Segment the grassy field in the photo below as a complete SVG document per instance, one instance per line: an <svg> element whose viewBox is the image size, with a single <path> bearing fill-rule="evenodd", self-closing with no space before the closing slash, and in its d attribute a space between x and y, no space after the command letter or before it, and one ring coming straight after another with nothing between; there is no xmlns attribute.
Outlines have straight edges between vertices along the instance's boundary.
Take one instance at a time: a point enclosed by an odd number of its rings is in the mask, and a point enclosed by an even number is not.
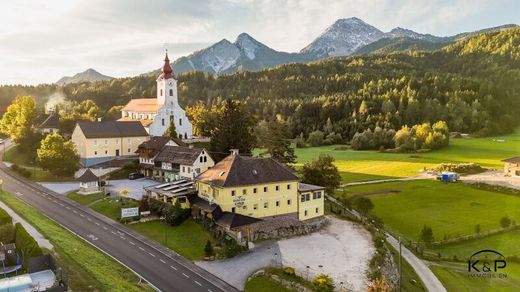
<svg viewBox="0 0 520 292"><path fill-rule="evenodd" d="M244 291L247 292L289 292L295 290L290 290L266 276L260 275L262 276L256 276L250 279L246 284Z"/></svg>
<svg viewBox="0 0 520 292"><path fill-rule="evenodd" d="M43 215L35 209L19 200L14 196L5 192L0 192L0 199L12 209L31 224L48 239L54 246L56 254L59 262L64 264L65 271L68 276L71 290L78 291L154 291L149 287L138 284L138 278L130 271L115 261Z"/></svg>
<svg viewBox="0 0 520 292"><path fill-rule="evenodd" d="M213 242L212 237L205 229L190 218L182 223L181 225L173 227L165 224L161 221L153 221L142 223L138 223L127 225L129 227L145 236L158 242L177 252L181 255L191 260L199 260L204 258L204 247L208 239ZM167 242L165 245L165 238L167 234Z"/></svg>
<svg viewBox="0 0 520 292"><path fill-rule="evenodd" d="M120 219L121 215L121 208L127 208L138 207L139 203L133 200L127 200L124 204L120 201L116 203L110 199L105 199L92 204L91 208L100 213L116 221Z"/></svg>
<svg viewBox="0 0 520 292"><path fill-rule="evenodd" d="M316 158L321 154L328 154L336 159L336 164L340 171L344 182L362 181L387 178L416 176L423 167L430 168L440 163L447 162L459 163L466 162L474 162L488 168L503 168L501 160L518 155L520 148L520 128L513 133L505 136L480 138L467 138L451 139L450 146L443 149L424 153L383 153L376 151L334 150L340 146L336 145L319 147L299 148L295 150L298 160L297 167L301 167L306 162Z"/></svg>
<svg viewBox="0 0 520 292"><path fill-rule="evenodd" d="M72 192L68 194L67 193L67 197L73 200L82 205L87 205L89 204L105 197L105 196L102 192L91 194L85 195L77 193L78 192Z"/></svg>
<svg viewBox="0 0 520 292"><path fill-rule="evenodd" d="M31 163L27 154L19 151L17 146L13 146L5 152L4 160L18 165L27 170L31 173L30 180L37 182L56 182L69 181L73 180L73 177L62 177L54 175L49 172L42 169Z"/></svg>
<svg viewBox="0 0 520 292"><path fill-rule="evenodd" d="M435 239L438 240L473 234L476 224L480 224L482 233L483 231L500 228L499 221L504 215L520 223L520 197L476 189L468 185L461 183L446 184L433 180L418 180L414 181L382 183L349 187L346 194L348 196L364 195L369 196L375 206L372 213L382 219L387 229L394 234L403 236L412 240L417 240L421 229L425 225L432 227Z"/></svg>

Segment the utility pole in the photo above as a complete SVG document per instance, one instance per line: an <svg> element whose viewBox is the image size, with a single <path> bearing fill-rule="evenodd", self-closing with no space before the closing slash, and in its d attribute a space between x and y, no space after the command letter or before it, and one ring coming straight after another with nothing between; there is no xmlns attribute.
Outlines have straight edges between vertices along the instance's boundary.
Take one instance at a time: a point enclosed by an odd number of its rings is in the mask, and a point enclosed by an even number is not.
<svg viewBox="0 0 520 292"><path fill-rule="evenodd" d="M401 254L402 252L402 248L401 239L399 235L399 279L398 283L399 291L401 291L401 287L402 269L402 262L401 264L402 258Z"/></svg>

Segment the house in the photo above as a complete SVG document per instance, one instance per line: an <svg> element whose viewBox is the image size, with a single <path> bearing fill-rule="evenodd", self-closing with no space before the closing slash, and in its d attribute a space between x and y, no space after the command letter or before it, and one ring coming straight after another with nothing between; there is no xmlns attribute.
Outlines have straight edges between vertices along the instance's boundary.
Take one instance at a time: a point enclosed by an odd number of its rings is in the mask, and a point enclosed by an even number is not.
<svg viewBox="0 0 520 292"><path fill-rule="evenodd" d="M180 139L173 138L162 136L151 136L150 139L140 144L136 152L139 156L139 172L148 177L154 177L154 172L155 164L154 159L166 145L171 146L185 146L186 144Z"/></svg>
<svg viewBox="0 0 520 292"><path fill-rule="evenodd" d="M41 133L46 134L58 133L59 131L59 116L56 112L52 111L51 111L47 117L37 128Z"/></svg>
<svg viewBox="0 0 520 292"><path fill-rule="evenodd" d="M90 168L88 168L75 180L79 181L79 193L86 194L95 193L100 191L100 185L98 176L95 175Z"/></svg>
<svg viewBox="0 0 520 292"><path fill-rule="evenodd" d="M516 156L518 157L514 157L507 159L503 160L504 164L504 175L514 177L520 177L520 156Z"/></svg>
<svg viewBox="0 0 520 292"><path fill-rule="evenodd" d="M223 212L229 212L251 217L258 218L286 215L290 215L301 221L323 216L324 212L324 191L322 187L300 184L299 179L292 169L270 158L256 158L239 156L238 150L232 150L232 154L221 161L214 166L195 178L195 187L198 191L198 196L207 201L218 205Z"/></svg>
<svg viewBox="0 0 520 292"><path fill-rule="evenodd" d="M184 139L192 139L192 125L187 117L183 108L179 105L177 89L177 79L171 68L167 52L162 70L156 81L157 85L156 98L147 98L133 99L124 106L122 110L122 116L118 121L139 121L151 136L163 136L169 127L171 122L173 122L178 136Z"/></svg>
<svg viewBox="0 0 520 292"><path fill-rule="evenodd" d="M72 140L79 155L81 164L87 167L96 164L104 162L120 157L137 157L135 152L140 144L149 139L148 134L140 122L134 121L106 121L102 122L82 121L77 123L72 134Z"/></svg>
<svg viewBox="0 0 520 292"><path fill-rule="evenodd" d="M163 181L173 181L181 179L193 179L214 165L214 161L207 151L206 149L198 148L190 146L177 146L165 145L154 159L154 178Z"/></svg>

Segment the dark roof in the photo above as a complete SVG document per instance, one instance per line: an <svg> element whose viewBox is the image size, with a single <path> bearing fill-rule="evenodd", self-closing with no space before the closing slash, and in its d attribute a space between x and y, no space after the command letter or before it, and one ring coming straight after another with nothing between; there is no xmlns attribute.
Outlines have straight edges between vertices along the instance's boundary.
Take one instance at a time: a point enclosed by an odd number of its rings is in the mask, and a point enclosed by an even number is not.
<svg viewBox="0 0 520 292"><path fill-rule="evenodd" d="M179 146L165 146L157 156L155 157L154 161L162 162L166 162L178 164L190 165L194 163L197 158L204 149L198 148L194 148Z"/></svg>
<svg viewBox="0 0 520 292"><path fill-rule="evenodd" d="M235 213L229 212L222 212L221 216L215 221L218 225L227 227L232 228L248 225L261 221L263 221L260 219L251 217Z"/></svg>
<svg viewBox="0 0 520 292"><path fill-rule="evenodd" d="M172 140L179 146L186 146L186 145L181 139L162 136L153 136L149 138L151 139L142 143L138 146L138 150L135 152L138 153L141 149L143 150L147 150L151 151L151 154L154 155L160 151L168 142Z"/></svg>
<svg viewBox="0 0 520 292"><path fill-rule="evenodd" d="M270 158L255 158L243 157L237 154L231 154L211 168L199 175L195 180L221 187L230 187L268 183L290 181L296 181L299 179L290 168Z"/></svg>
<svg viewBox="0 0 520 292"><path fill-rule="evenodd" d="M298 191L300 192L304 192L311 191L322 190L326 188L324 187L310 184L300 183L299 183L298 187Z"/></svg>
<svg viewBox="0 0 520 292"><path fill-rule="evenodd" d="M2 251L15 250L16 248L16 247L15 243L10 243L6 244L0 245L0 251Z"/></svg>
<svg viewBox="0 0 520 292"><path fill-rule="evenodd" d="M76 124L79 126L86 138L100 138L123 137L131 137L148 136L148 134L142 125L139 121L107 121L101 122L85 121L81 121Z"/></svg>
<svg viewBox="0 0 520 292"><path fill-rule="evenodd" d="M520 156L516 156L518 157L514 157L502 160L503 162L516 163L520 163Z"/></svg>
<svg viewBox="0 0 520 292"><path fill-rule="evenodd" d="M55 112L51 112L49 116L39 125L39 128L59 128L59 116Z"/></svg>
<svg viewBox="0 0 520 292"><path fill-rule="evenodd" d="M220 208L217 203L211 204L207 201L197 196L189 196L188 199L190 203L190 204L194 205L203 210L207 212L213 212L217 209L221 209Z"/></svg>
<svg viewBox="0 0 520 292"><path fill-rule="evenodd" d="M92 169L88 168L83 172L83 174L77 178L77 180L84 183L89 182L97 181L100 179L90 170Z"/></svg>

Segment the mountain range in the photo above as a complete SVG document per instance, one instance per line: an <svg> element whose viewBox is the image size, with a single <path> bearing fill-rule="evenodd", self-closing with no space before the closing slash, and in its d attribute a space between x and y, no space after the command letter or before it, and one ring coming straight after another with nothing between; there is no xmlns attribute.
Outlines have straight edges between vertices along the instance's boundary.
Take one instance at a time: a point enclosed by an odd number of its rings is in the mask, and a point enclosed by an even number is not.
<svg viewBox="0 0 520 292"><path fill-rule="evenodd" d="M397 27L388 32L384 32L356 17L338 20L299 52L291 53L274 50L258 41L246 33L241 33L233 43L224 39L206 48L175 60L172 64L174 72L179 73L194 71L200 71L215 74L227 74L239 71L256 71L277 66L282 64L295 63L303 63L329 57L370 54L375 53L388 53L398 51L435 50L461 39L481 33L501 30L516 27L515 23L477 31L460 33L456 35L443 37L419 33L405 28ZM111 77L100 74L93 69L89 69L72 77L64 77L56 83L61 85L69 83L110 79ZM145 74L158 74L159 69Z"/></svg>
<svg viewBox="0 0 520 292"><path fill-rule="evenodd" d="M96 81L109 80L113 79L113 77L107 76L102 74L95 70L91 68L88 69L82 72L78 73L71 77L67 76L61 78L55 83L58 85L64 85L72 83L92 82Z"/></svg>

